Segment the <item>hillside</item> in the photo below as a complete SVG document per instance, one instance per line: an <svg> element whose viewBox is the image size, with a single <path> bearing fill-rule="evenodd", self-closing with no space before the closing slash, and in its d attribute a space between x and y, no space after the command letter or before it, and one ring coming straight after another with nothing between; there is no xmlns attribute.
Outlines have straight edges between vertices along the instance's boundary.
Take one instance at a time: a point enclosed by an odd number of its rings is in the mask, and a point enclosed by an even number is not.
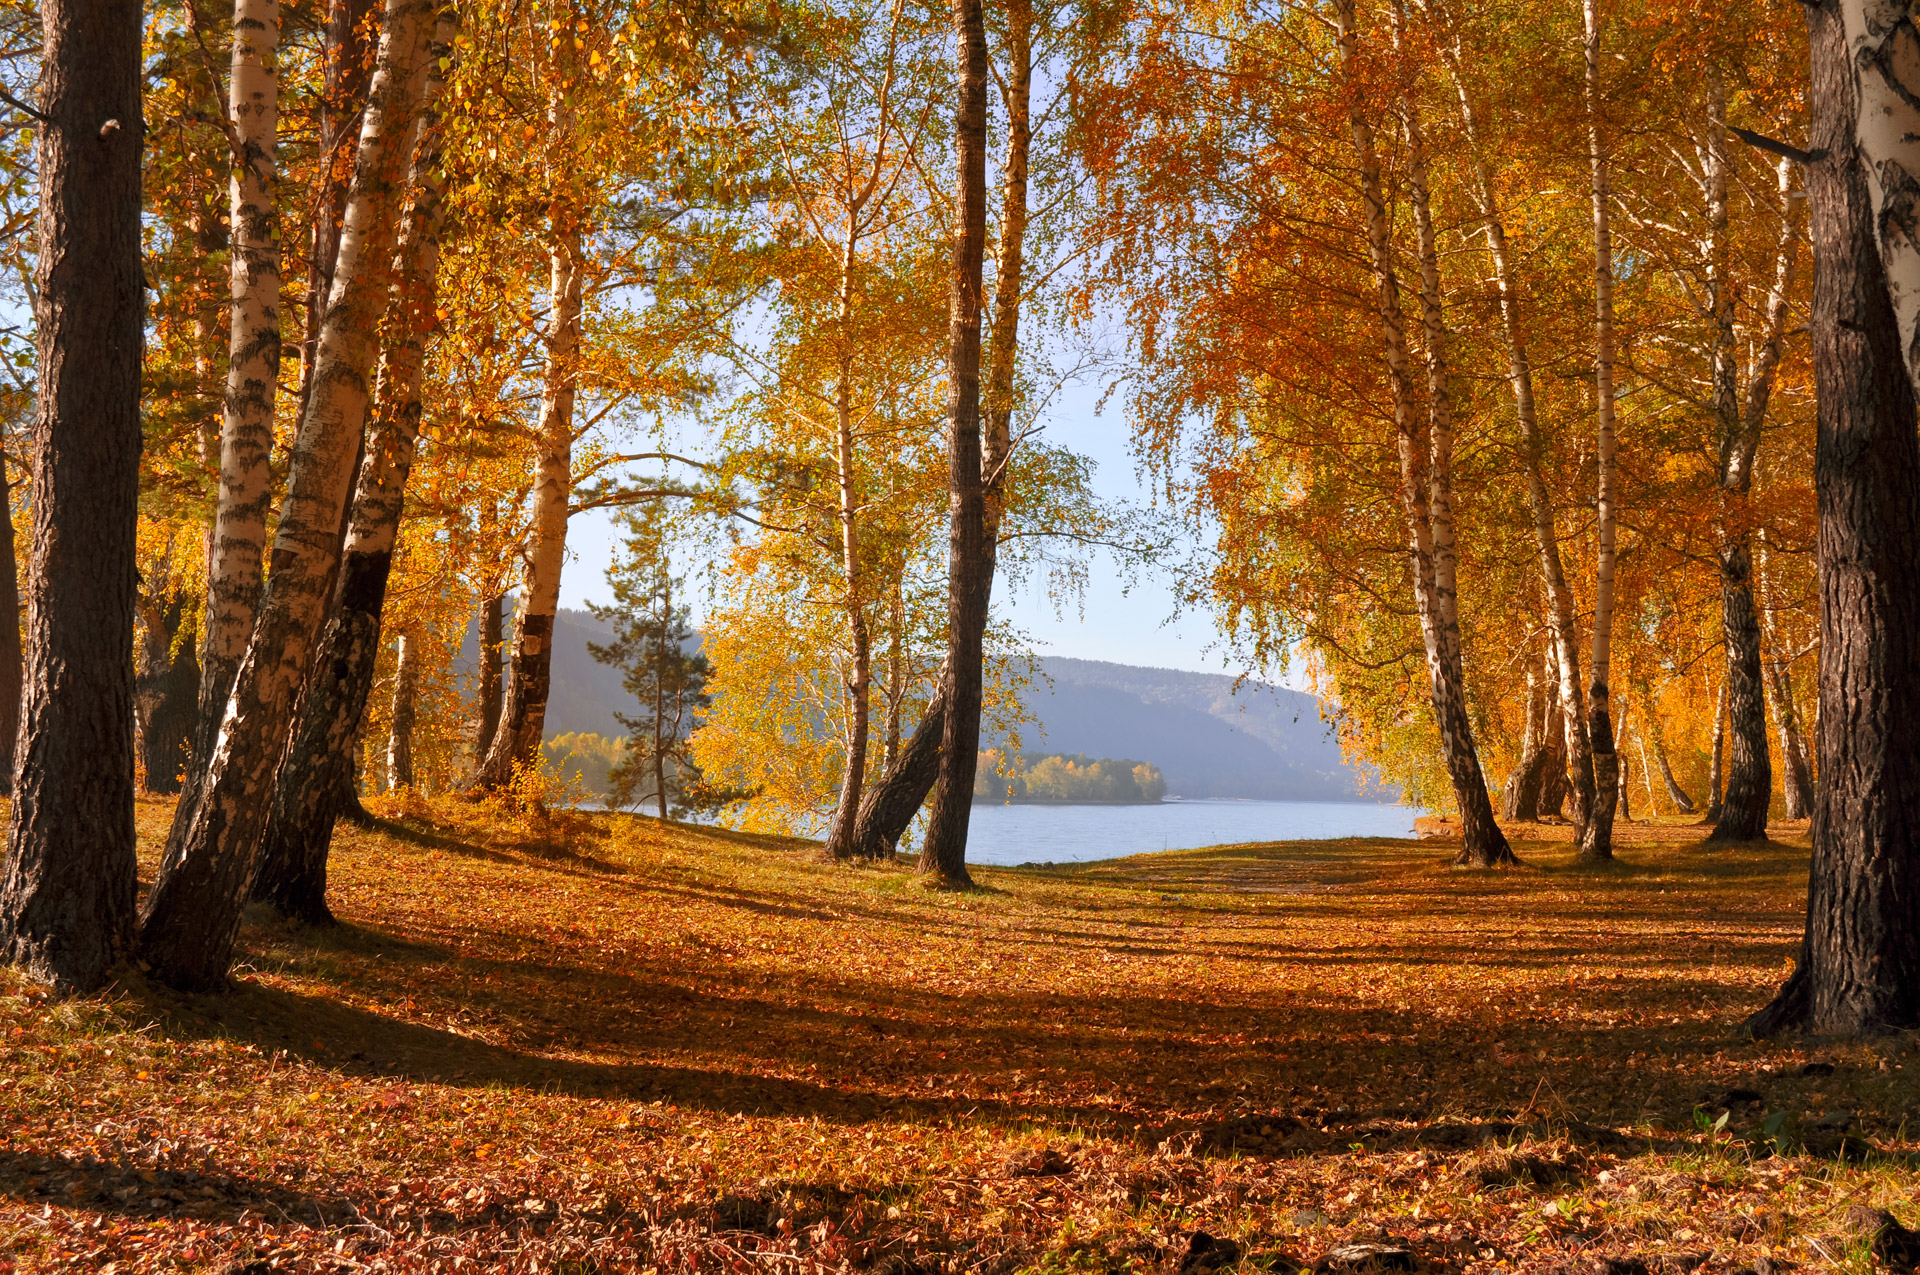
<svg viewBox="0 0 1920 1275"><path fill-rule="evenodd" d="M1517 841L1530 868L1496 875L1451 870L1448 844L1362 841L1231 847L1048 870L977 869L985 893L928 892L905 864L836 869L811 844L611 816L569 815L543 827L457 801L397 808L373 804L396 822L339 830L330 881L340 929L247 924L229 994L177 996L127 968L107 996L62 1003L0 970L0 1271L659 1272L1171 1274L1201 1231L1281 1272L1339 1257L1343 1244L1394 1240L1423 1271L1732 1271L1766 1256L1836 1270L1809 1242L1834 1246L1850 1205L1890 1205L1914 1222L1920 1057L1901 1046L1738 1042L1731 1026L1769 995L1799 937L1807 853L1781 844L1700 849L1694 829L1636 827L1613 871L1577 870L1567 842ZM150 878L172 807L140 804L143 873ZM1850 1112L1853 1152L1813 1122L1824 1111ZM1724 1137L1695 1123L1738 1087Z"/></svg>
<svg viewBox="0 0 1920 1275"><path fill-rule="evenodd" d="M1365 791L1369 772L1347 762L1312 696L1250 681L1236 688L1233 676L1141 667L1048 656L1028 705L1040 725L1025 732L1028 751L1136 758L1160 767L1170 796L1192 798L1328 800L1380 799L1378 791ZM588 612L562 609L557 617L547 735L582 732L613 736L624 734L614 714L632 710L618 671L592 660L586 644L606 638L608 627ZM471 629L461 660L468 670L475 664L476 638Z"/></svg>

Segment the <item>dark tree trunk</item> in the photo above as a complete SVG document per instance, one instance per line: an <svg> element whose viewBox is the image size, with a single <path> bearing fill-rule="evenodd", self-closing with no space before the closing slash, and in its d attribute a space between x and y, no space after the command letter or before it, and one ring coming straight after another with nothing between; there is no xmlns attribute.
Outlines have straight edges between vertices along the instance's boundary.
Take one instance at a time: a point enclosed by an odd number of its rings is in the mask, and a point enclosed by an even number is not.
<svg viewBox="0 0 1920 1275"><path fill-rule="evenodd" d="M867 791L860 808L853 843L854 857L877 860L890 857L938 778L941 742L945 731L945 703L942 690L937 690L907 743L897 751L894 762Z"/></svg>
<svg viewBox="0 0 1920 1275"><path fill-rule="evenodd" d="M1727 751L1724 792L1709 842L1747 841L1764 838L1772 788L1772 779L1762 675L1759 622L1754 598L1751 553L1743 537L1722 552L1723 628L1727 645L1726 691L1726 731Z"/></svg>
<svg viewBox="0 0 1920 1275"><path fill-rule="evenodd" d="M1920 593L1912 575L1920 554L1920 444L1914 403L1875 237L1866 181L1854 147L1854 82L1837 2L1806 5L1812 67L1810 146L1826 158L1806 166L1816 270L1810 325L1819 404L1815 472L1818 499L1821 632L1817 741L1820 781L1814 804L1807 927L1796 970L1774 1001L1746 1023L1755 1036L1800 1028L1824 1034L1865 1035L1920 1026L1920 737L1911 727L1920 717Z"/></svg>
<svg viewBox="0 0 1920 1275"><path fill-rule="evenodd" d="M180 634L187 600L177 595L166 599L143 603L142 650L136 677L137 736L145 791L158 796L180 793L183 774L190 763L193 736L197 719L200 678L194 633Z"/></svg>
<svg viewBox="0 0 1920 1275"><path fill-rule="evenodd" d="M33 432L27 669L17 774L0 895L0 937L8 959L65 993L97 989L131 941L136 899L134 807L133 666L143 304L141 193L143 14L138 0L42 0L41 112L37 152L40 198L36 271L39 398Z"/></svg>
<svg viewBox="0 0 1920 1275"><path fill-rule="evenodd" d="M503 687L501 658L505 634L505 611L506 595L498 594L487 599L482 605L479 628L479 675L480 725L474 751L476 757L484 757L490 748L500 719Z"/></svg>
<svg viewBox="0 0 1920 1275"><path fill-rule="evenodd" d="M950 534L949 559L949 648L942 688L946 702L937 779L921 870L945 884L971 888L965 853L978 751L983 689L983 654L993 569L992 543L987 536L980 421L980 362L986 193L985 179L988 64L982 0L953 0L952 9L958 55L955 89L956 171L954 249L952 261L949 358Z"/></svg>
<svg viewBox="0 0 1920 1275"><path fill-rule="evenodd" d="M19 731L23 685L23 658L20 637L20 592L11 501L11 484L6 480L4 456L0 456L0 794L10 794L15 766L15 751Z"/></svg>
<svg viewBox="0 0 1920 1275"><path fill-rule="evenodd" d="M1504 788L1502 817L1510 821L1532 821L1538 818L1542 784L1550 758L1546 746L1546 723L1549 691L1546 680L1535 665L1527 670L1527 715L1520 754Z"/></svg>

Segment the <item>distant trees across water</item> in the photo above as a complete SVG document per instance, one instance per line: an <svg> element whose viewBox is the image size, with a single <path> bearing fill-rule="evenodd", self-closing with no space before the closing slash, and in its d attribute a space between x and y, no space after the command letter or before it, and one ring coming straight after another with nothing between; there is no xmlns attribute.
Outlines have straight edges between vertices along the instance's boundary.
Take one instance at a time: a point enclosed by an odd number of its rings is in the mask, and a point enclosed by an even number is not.
<svg viewBox="0 0 1920 1275"><path fill-rule="evenodd" d="M1158 766L1132 759L1090 758L1086 755L1021 753L1006 767L998 750L983 750L974 785L975 803L1036 802L1089 803L1148 803L1161 801L1166 795L1166 782Z"/></svg>

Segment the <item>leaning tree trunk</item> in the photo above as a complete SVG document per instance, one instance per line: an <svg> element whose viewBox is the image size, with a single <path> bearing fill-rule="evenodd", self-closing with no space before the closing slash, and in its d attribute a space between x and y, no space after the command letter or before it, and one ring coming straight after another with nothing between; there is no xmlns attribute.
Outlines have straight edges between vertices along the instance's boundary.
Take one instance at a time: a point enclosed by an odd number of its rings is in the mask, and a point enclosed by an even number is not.
<svg viewBox="0 0 1920 1275"><path fill-rule="evenodd" d="M986 132L988 61L982 0L951 0L956 43L955 120L956 175L948 357L949 509L948 652L941 686L946 700L938 772L920 870L944 884L971 888L965 854L978 752L984 673L984 637L988 619L993 559L986 531L986 499L982 470L980 367L986 195Z"/></svg>
<svg viewBox="0 0 1920 1275"><path fill-rule="evenodd" d="M160 980L183 989L223 986L241 914L257 866L276 768L326 611L327 587L338 563L340 530L368 409L368 380L373 369L405 184L412 127L426 78L433 0L389 0L348 208L334 292L322 332L312 393L298 433L255 634L241 667L198 798L181 803L143 919L140 950Z"/></svg>
<svg viewBox="0 0 1920 1275"><path fill-rule="evenodd" d="M935 693L907 741L900 746L892 763L868 789L861 806L855 834L854 851L859 858L880 859L890 857L921 808L938 777L941 742L945 730L944 670L937 680Z"/></svg>
<svg viewBox="0 0 1920 1275"><path fill-rule="evenodd" d="M1920 1027L1920 779L1920 624L1920 592L1912 584L1913 563L1920 559L1920 433L1916 433L1916 403L1880 253L1864 155L1855 148L1854 78L1836 0L1806 6L1812 58L1811 145L1822 158L1806 166L1815 258L1811 340L1819 403L1815 466L1821 601L1819 786L1814 805L1807 927L1796 970L1773 1002L1746 1023L1757 1036L1797 1027L1822 1034L1863 1035Z"/></svg>
<svg viewBox="0 0 1920 1275"><path fill-rule="evenodd" d="M41 113L37 150L40 202L35 279L39 398L32 436L31 537L27 597L28 659L19 754L4 870L0 870L0 939L8 959L65 993L97 989L132 938L136 882L133 775L132 647L137 586L135 533L141 447L140 382L144 308L141 240L142 10L135 0L42 0Z"/></svg>
<svg viewBox="0 0 1920 1275"><path fill-rule="evenodd" d="M582 236L572 205L562 196L551 209L553 241L550 247L550 321L538 431L533 527L516 621L505 697L498 726L472 783L479 789L504 787L512 781L516 769L530 763L540 748L550 687L553 635L566 548L572 476L573 421L583 305Z"/></svg>
<svg viewBox="0 0 1920 1275"><path fill-rule="evenodd" d="M414 198L401 232L396 286L386 325L389 341L378 380L383 395L359 469L345 551L330 612L295 718L286 759L281 763L253 894L287 916L314 924L333 923L324 895L332 829L352 789L354 752L381 645L381 618L406 487L417 447L423 410L424 346L434 322L443 184L438 177L442 141L435 108L453 61L454 7L445 4L437 22L409 184Z"/></svg>
<svg viewBox="0 0 1920 1275"><path fill-rule="evenodd" d="M233 25L228 129L237 153L230 182L230 341L219 451L219 490L209 549L207 599L201 637L199 706L193 753L187 776L188 801L196 793L252 633L261 591L272 476L270 463L281 340L279 308L281 281L279 208L276 187L278 103L277 55L280 21L278 0L236 0Z"/></svg>
<svg viewBox="0 0 1920 1275"><path fill-rule="evenodd" d="M1411 574L1428 666L1430 697L1442 752L1462 820L1462 847L1457 864L1486 867L1517 862L1496 821L1475 747L1465 697L1455 598L1450 587L1443 593L1438 541L1444 530L1448 575L1453 566L1450 473L1436 473L1436 462L1451 469L1450 397L1434 235L1426 197L1424 145L1410 97L1402 94L1402 124L1407 132L1423 280L1422 297L1428 366L1429 420L1419 422L1406 329L1373 130L1360 92L1349 97L1349 130L1357 164L1383 356L1391 392ZM1352 0L1337 0L1340 59L1351 75L1357 52L1356 8Z"/></svg>
<svg viewBox="0 0 1920 1275"><path fill-rule="evenodd" d="M1594 784L1594 802L1579 837L1579 859L1590 862L1612 859L1612 827L1617 802L1625 819L1625 795L1610 706L1610 665L1616 561L1616 450L1614 366L1614 268L1610 224L1608 158L1601 129L1600 39L1597 0L1584 0L1586 114L1590 158L1594 267L1597 504L1595 530L1598 543L1594 600L1592 678L1589 724Z"/></svg>
<svg viewBox="0 0 1920 1275"><path fill-rule="evenodd" d="M1645 729L1651 731L1654 754L1665 788L1678 813L1689 815L1696 813L1697 808L1691 796L1682 788L1673 772L1660 727L1650 709L1645 715L1647 722Z"/></svg>

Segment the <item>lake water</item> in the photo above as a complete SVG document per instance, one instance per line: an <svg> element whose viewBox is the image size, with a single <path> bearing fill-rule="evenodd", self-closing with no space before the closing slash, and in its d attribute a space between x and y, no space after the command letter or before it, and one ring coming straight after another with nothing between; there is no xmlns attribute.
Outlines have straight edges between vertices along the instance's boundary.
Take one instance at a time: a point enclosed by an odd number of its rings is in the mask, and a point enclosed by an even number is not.
<svg viewBox="0 0 1920 1275"><path fill-rule="evenodd" d="M1336 802L1191 800L1138 805L975 805L971 812L967 861L992 866L1047 862L1079 862L1122 857L1145 852L1263 841L1357 837L1412 837L1414 818L1423 812L1410 806Z"/></svg>

